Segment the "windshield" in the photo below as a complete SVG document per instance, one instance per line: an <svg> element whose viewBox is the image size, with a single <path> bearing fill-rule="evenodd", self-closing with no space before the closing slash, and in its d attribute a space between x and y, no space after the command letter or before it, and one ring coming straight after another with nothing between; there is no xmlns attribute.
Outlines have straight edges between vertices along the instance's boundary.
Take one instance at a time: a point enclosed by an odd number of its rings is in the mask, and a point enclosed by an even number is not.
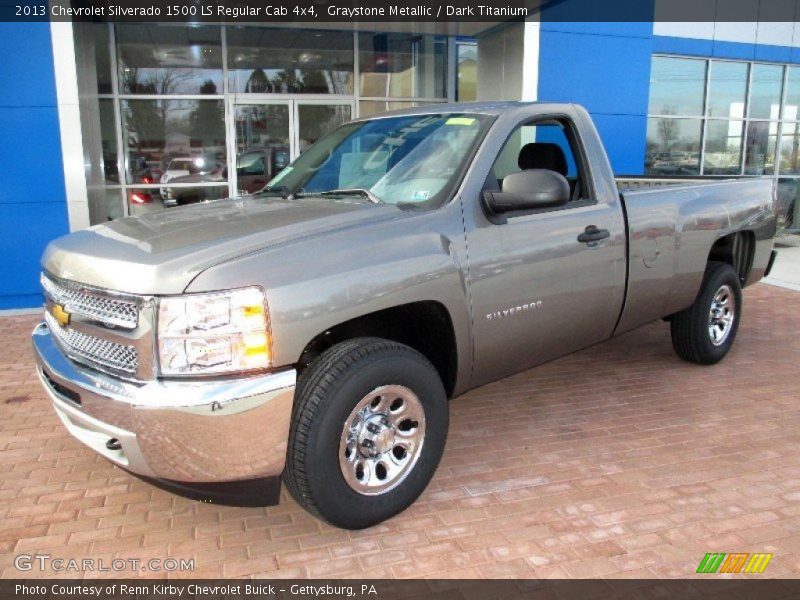
<svg viewBox="0 0 800 600"><path fill-rule="evenodd" d="M361 195L375 201L394 204L413 204L428 208L438 206L450 197L466 158L481 138L491 119L486 115L466 114L437 114L433 115L410 115L375 119L344 124L320 140L267 184L266 191L274 190L296 195L339 191L339 195Z"/></svg>

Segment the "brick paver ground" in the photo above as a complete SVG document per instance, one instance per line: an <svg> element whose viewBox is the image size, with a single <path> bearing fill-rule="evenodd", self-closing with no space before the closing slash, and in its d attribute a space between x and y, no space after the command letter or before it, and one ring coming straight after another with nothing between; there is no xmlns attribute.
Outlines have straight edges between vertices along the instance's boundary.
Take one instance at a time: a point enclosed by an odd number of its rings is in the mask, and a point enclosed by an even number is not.
<svg viewBox="0 0 800 600"><path fill-rule="evenodd" d="M358 532L339 531L308 516L284 493L279 506L261 509L223 507L194 502L148 486L100 458L67 435L34 378L28 339L35 317L0 317L0 560L1 577L54 574L16 571L13 556L41 552L57 557L134 558L195 558L195 576L325 577L330 576L407 577L684 577L691 574L706 551L774 552L765 576L800 576L800 293L759 284L745 292L745 315L734 350L720 366L702 367L682 362L672 352L667 325L658 322L604 344L469 393L453 402L450 436L443 462L431 486L411 509L378 527Z"/></svg>

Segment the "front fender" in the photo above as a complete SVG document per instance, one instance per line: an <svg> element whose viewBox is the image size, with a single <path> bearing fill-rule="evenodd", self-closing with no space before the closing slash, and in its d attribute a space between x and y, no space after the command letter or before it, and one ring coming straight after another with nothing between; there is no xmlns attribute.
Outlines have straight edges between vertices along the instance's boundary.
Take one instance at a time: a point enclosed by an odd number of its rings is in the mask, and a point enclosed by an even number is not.
<svg viewBox="0 0 800 600"><path fill-rule="evenodd" d="M210 268L199 275L186 290L192 292L228 289L257 284L266 288L272 332L273 364L278 367L296 364L308 343L318 335L339 324L384 309L419 301L437 301L447 309L452 320L458 352L458 379L455 390L461 390L466 386L471 368L471 331L466 273L466 255L460 203L455 201L439 210L424 212L406 212L396 220L326 233L281 245Z"/></svg>

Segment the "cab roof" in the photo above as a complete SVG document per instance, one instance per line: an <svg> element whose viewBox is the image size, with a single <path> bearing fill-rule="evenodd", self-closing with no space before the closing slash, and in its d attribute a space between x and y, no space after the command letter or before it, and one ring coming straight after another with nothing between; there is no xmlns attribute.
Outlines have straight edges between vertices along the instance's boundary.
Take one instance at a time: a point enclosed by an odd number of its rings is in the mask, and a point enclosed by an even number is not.
<svg viewBox="0 0 800 600"><path fill-rule="evenodd" d="M556 112L571 104L539 102L506 101L488 101L484 102L477 102L430 104L418 107L389 111L361 117L354 120L359 121L385 117L421 114L461 113L472 114L479 114L497 116L513 111L527 112L533 107L549 108Z"/></svg>

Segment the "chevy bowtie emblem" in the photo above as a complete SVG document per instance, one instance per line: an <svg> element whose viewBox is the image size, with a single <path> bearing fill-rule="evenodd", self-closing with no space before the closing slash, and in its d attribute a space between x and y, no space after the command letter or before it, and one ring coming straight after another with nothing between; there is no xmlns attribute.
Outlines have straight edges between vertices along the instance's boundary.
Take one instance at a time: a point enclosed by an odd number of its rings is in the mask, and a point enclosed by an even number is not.
<svg viewBox="0 0 800 600"><path fill-rule="evenodd" d="M70 322L71 314L64 309L62 305L58 304L54 304L52 309L52 313L57 322L63 327L67 326Z"/></svg>

